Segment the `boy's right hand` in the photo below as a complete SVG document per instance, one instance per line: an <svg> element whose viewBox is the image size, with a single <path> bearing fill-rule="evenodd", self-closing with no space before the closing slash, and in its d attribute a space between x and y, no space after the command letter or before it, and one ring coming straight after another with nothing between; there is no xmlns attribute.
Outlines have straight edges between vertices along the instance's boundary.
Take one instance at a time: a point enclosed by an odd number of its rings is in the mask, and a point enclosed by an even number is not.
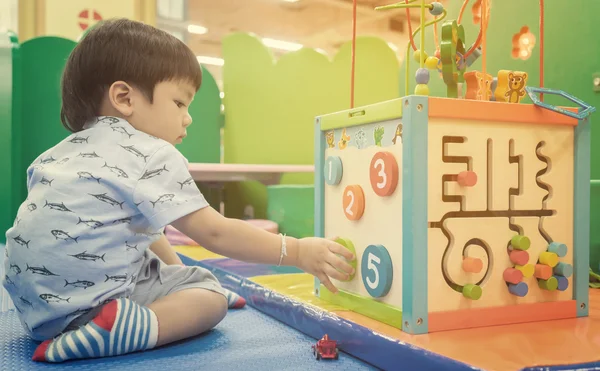
<svg viewBox="0 0 600 371"><path fill-rule="evenodd" d="M313 237L298 239L298 259L297 266L304 271L313 275L319 279L327 289L336 294L339 290L330 282L330 277L342 281L347 280L354 272L354 268L346 261L351 261L355 259L354 254L343 246L329 239Z"/></svg>

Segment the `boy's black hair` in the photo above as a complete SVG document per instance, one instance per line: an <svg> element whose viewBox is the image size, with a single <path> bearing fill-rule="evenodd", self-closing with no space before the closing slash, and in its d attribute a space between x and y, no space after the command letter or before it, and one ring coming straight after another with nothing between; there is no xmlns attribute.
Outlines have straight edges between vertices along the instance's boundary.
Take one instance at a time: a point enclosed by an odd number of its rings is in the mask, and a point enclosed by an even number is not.
<svg viewBox="0 0 600 371"><path fill-rule="evenodd" d="M187 45L169 33L143 23L126 19L114 19L101 22L88 32L77 45L69 57L62 78L62 97L61 120L66 129L72 132L80 132L86 122L98 115L104 97L110 86L116 81L124 81L141 90L151 103L156 84L165 81L189 81L198 91L202 81L202 71L196 57Z"/></svg>

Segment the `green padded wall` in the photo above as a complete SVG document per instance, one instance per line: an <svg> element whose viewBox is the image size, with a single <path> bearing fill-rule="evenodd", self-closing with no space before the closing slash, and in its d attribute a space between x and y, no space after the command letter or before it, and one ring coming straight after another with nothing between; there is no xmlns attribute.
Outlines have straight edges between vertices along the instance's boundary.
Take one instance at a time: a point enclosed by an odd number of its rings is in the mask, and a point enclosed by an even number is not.
<svg viewBox="0 0 600 371"><path fill-rule="evenodd" d="M21 186L18 190L17 197L21 203L26 197L26 169L40 154L66 137L69 133L62 125L60 121L60 112L61 102L60 85L61 75L68 56L76 45L73 41L57 37L39 37L24 42L21 46L21 63L22 101L21 122L14 125L20 125L21 133L21 164L16 170Z"/></svg>
<svg viewBox="0 0 600 371"><path fill-rule="evenodd" d="M13 115L13 105L12 92L15 81L13 81L13 59L18 59L18 43L14 35L6 33L0 33L0 173L5 176L4 181L0 182L0 232L0 243L5 243L5 231L13 224L14 218L14 211L13 191L15 183L13 181L12 175L13 163L12 165L13 139L12 123Z"/></svg>
<svg viewBox="0 0 600 371"><path fill-rule="evenodd" d="M298 238L308 237L314 235L314 185L294 185L287 184L283 185L275 185L267 187L268 200L267 209L267 219L274 221L278 224L280 233L284 233L290 236Z"/></svg>
<svg viewBox="0 0 600 371"><path fill-rule="evenodd" d="M220 110L221 103L220 92L216 82L214 78L206 68L202 66L203 78L202 85L189 108L189 112L194 122L187 129L188 137L177 147L184 156L191 162L217 163L220 162L220 129L221 125Z"/></svg>
<svg viewBox="0 0 600 371"><path fill-rule="evenodd" d="M350 108L350 84L351 44L346 42L332 59L309 48L286 54L276 61L259 39L249 34L235 33L223 39L225 109L224 158L226 163L277 164L313 164L314 116ZM360 36L357 40L356 78L355 105L363 105L398 97L398 79L399 63L393 52L382 39ZM242 184L231 184L227 186L226 212L228 216L242 217L245 204L253 204L256 218L266 217L266 187L250 182ZM313 182L313 175L284 175L283 182L287 184L309 184Z"/></svg>

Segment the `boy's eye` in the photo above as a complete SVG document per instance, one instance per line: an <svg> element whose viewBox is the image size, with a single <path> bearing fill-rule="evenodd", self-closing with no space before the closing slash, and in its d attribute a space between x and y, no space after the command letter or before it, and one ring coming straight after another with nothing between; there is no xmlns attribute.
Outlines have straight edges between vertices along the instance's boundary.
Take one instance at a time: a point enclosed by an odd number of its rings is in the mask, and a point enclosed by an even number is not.
<svg viewBox="0 0 600 371"><path fill-rule="evenodd" d="M179 108L183 107L186 105L184 104L183 103L179 101L175 101L175 102Z"/></svg>

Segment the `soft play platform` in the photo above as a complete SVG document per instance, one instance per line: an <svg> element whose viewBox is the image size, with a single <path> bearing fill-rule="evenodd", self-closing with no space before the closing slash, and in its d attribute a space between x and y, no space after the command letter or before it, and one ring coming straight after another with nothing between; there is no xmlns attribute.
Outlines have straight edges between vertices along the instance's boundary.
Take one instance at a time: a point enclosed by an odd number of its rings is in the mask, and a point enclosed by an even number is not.
<svg viewBox="0 0 600 371"><path fill-rule="evenodd" d="M280 370L371 370L375 368L345 354L341 354L337 361L329 360L316 361L311 351L313 339L250 307L239 310L232 310L221 324L205 335L186 341L149 351L114 357L74 361L58 364L35 363L29 360L37 344L25 336L14 311L0 314L0 371L71 370L145 370L245 370L249 371Z"/></svg>
<svg viewBox="0 0 600 371"><path fill-rule="evenodd" d="M216 255L198 246L177 247L186 264L207 267L217 276L224 286L237 292L246 298L248 304L315 339L321 337L326 333L335 340L342 351L385 370L491 370L495 371L600 370L600 291L590 290L590 316L583 318L441 332L422 335L410 335L392 327L323 301L313 295L313 277L294 268L248 264Z"/></svg>

